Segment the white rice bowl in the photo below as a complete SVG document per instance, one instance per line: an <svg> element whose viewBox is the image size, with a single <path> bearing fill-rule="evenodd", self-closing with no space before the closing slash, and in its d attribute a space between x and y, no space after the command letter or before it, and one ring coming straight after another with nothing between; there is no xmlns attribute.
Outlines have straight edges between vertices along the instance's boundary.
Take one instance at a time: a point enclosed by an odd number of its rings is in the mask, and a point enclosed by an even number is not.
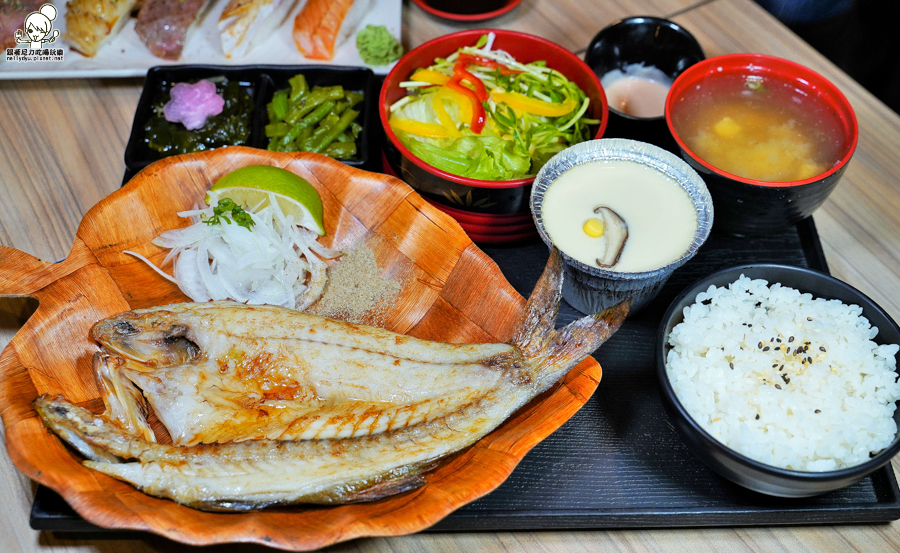
<svg viewBox="0 0 900 553"><path fill-rule="evenodd" d="M668 338L666 372L677 397L689 414L705 431L732 450L764 464L796 471L816 472L837 470L858 465L891 444L897 431L893 416L900 391L895 370L898 345L879 345L872 341L878 331L862 315L861 307L816 297L779 284L768 286L765 280L742 277L727 287L712 287L697 295L695 303L684 309L684 321L674 327Z"/></svg>

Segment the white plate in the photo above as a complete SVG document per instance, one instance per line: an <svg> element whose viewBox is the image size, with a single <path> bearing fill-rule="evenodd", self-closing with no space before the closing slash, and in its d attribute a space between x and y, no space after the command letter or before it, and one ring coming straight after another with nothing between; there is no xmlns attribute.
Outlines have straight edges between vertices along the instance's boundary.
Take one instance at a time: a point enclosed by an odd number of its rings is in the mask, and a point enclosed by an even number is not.
<svg viewBox="0 0 900 553"><path fill-rule="evenodd" d="M100 49L95 57L89 58L71 50L63 38L66 32L65 9L66 0L52 0L59 14L52 23L54 29L60 30L60 37L52 43L45 44L44 48L63 48L63 61L6 61L6 52L0 53L0 79L28 79L144 76L149 68L159 65L186 64L245 65L270 64L276 63L290 65L322 64L352 66L366 66L359 55L355 43L355 32L337 48L333 59L327 62L307 59L299 52L292 38L293 22L306 0L299 0L273 35L241 58L228 59L222 51L217 26L218 19L226 4L227 0L214 0L208 8L200 25L189 35L180 60L172 61L153 56L134 31L135 19L129 21L118 36ZM375 0L372 7L360 23L360 29L369 24L385 26L397 40L401 38L401 0ZM368 66L378 74L387 74L394 64L384 66ZM16 47L27 47L26 43Z"/></svg>

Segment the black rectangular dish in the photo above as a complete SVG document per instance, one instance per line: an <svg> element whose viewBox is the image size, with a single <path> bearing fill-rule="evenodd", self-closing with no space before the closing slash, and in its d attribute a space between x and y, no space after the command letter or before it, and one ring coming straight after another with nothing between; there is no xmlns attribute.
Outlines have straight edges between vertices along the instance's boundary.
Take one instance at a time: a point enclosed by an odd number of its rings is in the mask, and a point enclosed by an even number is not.
<svg viewBox="0 0 900 553"><path fill-rule="evenodd" d="M676 271L655 301L633 317L594 355L603 368L603 377L595 394L576 415L526 456L507 481L492 493L456 511L429 530L450 531L794 525L886 522L900 518L900 490L890 464L850 487L813 498L785 499L766 496L739 487L707 469L684 445L666 417L659 395L655 367L656 334L662 314L682 289L702 277L723 268L750 263L784 263L828 272L827 264L812 219L807 219L787 232L751 240L713 233L694 259ZM529 295L549 255L545 244L536 241L515 246L481 248L496 261L512 285L524 296ZM62 532L109 532L84 521L53 491L39 486L29 521L33 529ZM564 325L582 315L563 302L557 325Z"/></svg>
<svg viewBox="0 0 900 553"><path fill-rule="evenodd" d="M362 92L365 98L355 108L359 113L357 120L363 127L357 139L357 154L353 159L341 160L347 165L366 170L380 170L379 128L377 106L379 83L370 69L358 67L324 66L317 65L303 66L243 66L237 67L206 65L153 66L148 72L135 114L129 139L124 154L127 176L132 175L165 155L149 148L145 140L145 125L153 113L153 105L168 95L172 86L177 83L222 78L238 83L251 98L253 109L249 117L250 133L243 145L265 149L269 142L264 129L269 122L267 106L277 90L289 87L288 79L298 74L304 74L310 87L339 85L349 91Z"/></svg>

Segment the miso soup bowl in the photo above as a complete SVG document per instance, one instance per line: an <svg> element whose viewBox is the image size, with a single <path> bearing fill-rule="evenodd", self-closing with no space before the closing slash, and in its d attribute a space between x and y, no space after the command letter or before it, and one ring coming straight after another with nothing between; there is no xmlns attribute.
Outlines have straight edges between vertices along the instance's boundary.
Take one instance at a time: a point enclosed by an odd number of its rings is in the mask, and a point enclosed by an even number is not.
<svg viewBox="0 0 900 553"><path fill-rule="evenodd" d="M900 432L896 433L891 443L862 464L831 471L811 472L785 469L760 462L726 446L700 425L684 406L670 380L666 366L667 358L670 350L669 337L676 325L684 321L684 309L694 304L699 293L707 291L710 286L726 287L743 275L748 278L766 280L769 286L778 283L815 297L836 300L848 305L854 304L862 308L862 316L879 329L874 341L878 344L900 344L900 327L878 304L857 289L827 274L806 268L772 264L756 264L728 268L709 275L689 286L674 300L664 315L659 326L656 351L660 395L668 417L688 448L710 469L727 479L748 489L772 496L797 498L814 496L849 486L885 466L900 450ZM893 420L900 425L900 409L893 413Z"/></svg>
<svg viewBox="0 0 900 553"><path fill-rule="evenodd" d="M704 182L694 170L675 155L654 145L629 139L600 139L581 143L570 147L555 155L538 173L532 190L530 203L532 213L539 235L547 245L559 247L565 262L564 267L563 296L570 305L585 314L597 313L628 299L632 299L631 314L639 311L656 297L673 272L694 256L708 237L713 223L713 203ZM586 264L570 256L563 245L555 244L545 228L543 205L546 192L564 172L590 162L619 161L634 162L657 171L672 179L685 191L692 203L697 217L697 228L689 247L674 261L655 269L637 272L616 271Z"/></svg>
<svg viewBox="0 0 900 553"><path fill-rule="evenodd" d="M855 151L858 139L858 128L855 114L849 102L836 86L820 75L801 65L777 57L755 54L731 54L709 58L690 67L677 78L670 89L666 103L666 121L683 157L705 180L713 199L717 214L715 229L734 234L764 234L781 231L808 217L821 206L838 183ZM838 130L833 140L840 142L839 155L833 165L820 174L804 180L784 182L767 182L735 175L707 162L687 145L676 124L681 113L691 107L692 97L689 93L701 87L715 86L716 80L738 77L752 86L786 87L790 92L791 100L804 106L816 102L823 104L836 120Z"/></svg>

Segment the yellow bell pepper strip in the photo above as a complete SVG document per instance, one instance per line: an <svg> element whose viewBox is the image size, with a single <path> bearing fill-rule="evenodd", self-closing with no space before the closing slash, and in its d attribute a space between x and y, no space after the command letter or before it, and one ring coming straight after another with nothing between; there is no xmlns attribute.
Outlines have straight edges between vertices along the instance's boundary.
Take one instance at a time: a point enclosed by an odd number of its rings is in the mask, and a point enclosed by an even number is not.
<svg viewBox="0 0 900 553"><path fill-rule="evenodd" d="M449 90L445 87L441 87L434 95L432 99L432 105L441 123L441 125L447 132L448 136L455 137L461 137L462 135L453 120L447 112L442 101L446 98L453 102L456 102L455 98L451 95Z"/></svg>
<svg viewBox="0 0 900 553"><path fill-rule="evenodd" d="M426 82L435 85L445 85L450 80L449 76L434 70L426 69L419 69L409 79L413 81Z"/></svg>
<svg viewBox="0 0 900 553"><path fill-rule="evenodd" d="M496 103L504 103L516 110L534 114L539 116L558 117L565 115L571 112L579 105L574 99L568 98L560 103L548 102L538 99L529 97L517 92L505 92L494 89L491 96Z"/></svg>
<svg viewBox="0 0 900 553"><path fill-rule="evenodd" d="M420 122L414 120L396 117L390 119L389 124L396 130L402 131L419 136L434 138L447 138L449 135L446 129L441 125Z"/></svg>
<svg viewBox="0 0 900 553"><path fill-rule="evenodd" d="M459 116L461 121L471 121L473 113L471 103L469 97L466 96L451 88L445 86L442 90L445 98L449 99L457 105L459 109Z"/></svg>

